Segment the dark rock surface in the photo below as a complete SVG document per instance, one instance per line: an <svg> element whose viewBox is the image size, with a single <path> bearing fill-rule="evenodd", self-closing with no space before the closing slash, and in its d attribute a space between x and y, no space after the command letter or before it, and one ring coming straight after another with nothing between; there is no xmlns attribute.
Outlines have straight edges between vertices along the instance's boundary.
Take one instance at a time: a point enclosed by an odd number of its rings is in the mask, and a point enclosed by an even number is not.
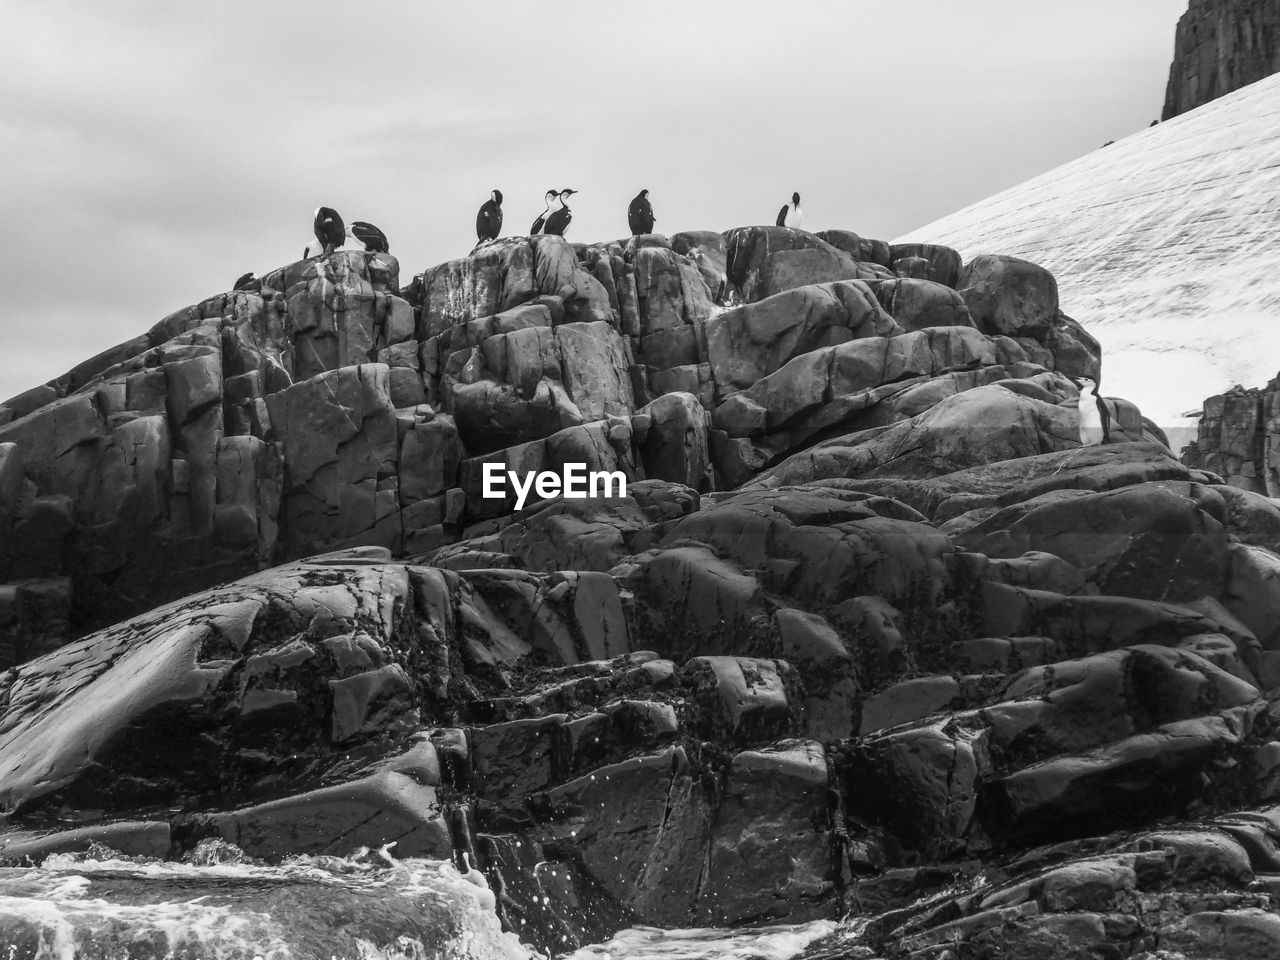
<svg viewBox="0 0 1280 960"><path fill-rule="evenodd" d="M177 859L214 840L268 861L396 843L396 855L442 858L467 850L490 878L504 922L531 942L562 951L632 924L715 925L860 914L860 941L813 946L815 956L1137 956L1160 947L1188 957L1273 942L1279 851L1280 535L1277 504L1177 461L1126 406L1127 441L1081 448L1073 376L1098 371L1098 344L1060 309L1053 277L1031 263L993 255L965 264L946 246L893 247L849 233L753 227L573 247L557 237L508 238L424 273L411 302L398 294L398 266L389 256L340 253L266 274L261 292L215 296L50 385L0 406L0 795L0 856L16 862L95 845ZM483 469L556 470L571 462L626 475L625 496L484 498Z"/></svg>
<svg viewBox="0 0 1280 960"><path fill-rule="evenodd" d="M1192 0L1177 26L1174 56L1168 81L1162 119L1169 119L1270 75L1280 71L1280 11L1271 0Z"/></svg>
<svg viewBox="0 0 1280 960"><path fill-rule="evenodd" d="M1189 465L1218 475L1234 488L1271 497L1280 493L1280 377L1263 387L1247 389L1238 385L1225 393L1205 399L1200 416L1197 439L1183 451L1183 458Z"/></svg>

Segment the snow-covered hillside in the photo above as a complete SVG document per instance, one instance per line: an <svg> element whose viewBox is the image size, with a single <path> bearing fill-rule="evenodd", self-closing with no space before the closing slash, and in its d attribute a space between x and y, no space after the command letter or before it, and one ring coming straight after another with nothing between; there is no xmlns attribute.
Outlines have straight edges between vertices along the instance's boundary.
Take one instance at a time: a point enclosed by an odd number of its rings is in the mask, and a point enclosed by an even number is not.
<svg viewBox="0 0 1280 960"><path fill-rule="evenodd" d="M1234 384L1262 385L1280 370L1280 78L1279 74L1106 147L901 237L898 242L922 240L955 246L966 259L981 252L1004 252L1040 263L1058 276L1063 311L1081 321L1103 343L1105 393L1137 401L1145 414L1167 428L1186 425L1181 414Z"/></svg>

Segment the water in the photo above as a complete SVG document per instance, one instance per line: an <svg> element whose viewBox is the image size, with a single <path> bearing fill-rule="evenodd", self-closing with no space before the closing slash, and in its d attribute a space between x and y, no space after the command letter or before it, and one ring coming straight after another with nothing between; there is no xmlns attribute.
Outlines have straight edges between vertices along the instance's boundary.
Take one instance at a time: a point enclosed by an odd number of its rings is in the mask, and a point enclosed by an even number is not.
<svg viewBox="0 0 1280 960"><path fill-rule="evenodd" d="M448 862L408 859L388 864L352 858L298 857L271 867L242 862L174 863L102 856L52 855L38 868L0 868L0 960L355 960L536 960L540 956L500 929L491 891L468 880Z"/></svg>
<svg viewBox="0 0 1280 960"><path fill-rule="evenodd" d="M494 896L477 873L463 875L449 861L402 860L366 851L349 858L296 856L275 867L250 862L235 848L221 842L201 847L184 863L123 857L100 847L85 854L53 854L38 868L0 868L0 960L546 960L542 955L501 930L494 908ZM677 930L637 927L621 931L607 942L580 948L563 960L712 960L789 960L839 928L829 920L803 924L741 929L706 928Z"/></svg>
<svg viewBox="0 0 1280 960"><path fill-rule="evenodd" d="M727 960L788 960L800 954L809 944L838 932L835 922L823 920L799 925L783 925L745 929L705 928L665 930L651 927L636 927L621 931L606 943L584 947L566 956L564 960L698 960L712 958Z"/></svg>

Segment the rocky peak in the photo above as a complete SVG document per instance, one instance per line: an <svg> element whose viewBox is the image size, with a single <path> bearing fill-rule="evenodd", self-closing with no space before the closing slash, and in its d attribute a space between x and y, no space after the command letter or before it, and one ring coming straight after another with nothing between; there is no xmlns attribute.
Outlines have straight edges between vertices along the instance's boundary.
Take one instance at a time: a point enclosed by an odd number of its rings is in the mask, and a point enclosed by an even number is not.
<svg viewBox="0 0 1280 960"><path fill-rule="evenodd" d="M1177 26L1174 52L1161 119L1168 120L1272 74L1280 71L1280 7L1271 0L1192 0Z"/></svg>
<svg viewBox="0 0 1280 960"><path fill-rule="evenodd" d="M751 227L582 245L551 237L505 239L423 272L401 290L394 257L344 252L266 273L260 289L212 296L0 410L0 810L0 858L13 863L104 844L126 855L188 860L213 846L265 861L396 844L396 857L471 856L508 928L557 952L635 925L722 925L857 914L864 922L828 956L985 956L1132 956L1174 944L1188 956L1223 956L1223 942L1280 947L1280 925L1257 918L1270 906L1280 834L1280 771L1272 693L1280 694L1280 508L1176 460L1138 409L1114 397L1111 443L1081 447L1076 376L1099 376L1098 343L1064 312L1053 274L1024 259L865 239L851 232ZM571 462L625 474L625 497L484 498L483 469L559 470ZM115 889L90 880L86 900L111 899Z"/></svg>

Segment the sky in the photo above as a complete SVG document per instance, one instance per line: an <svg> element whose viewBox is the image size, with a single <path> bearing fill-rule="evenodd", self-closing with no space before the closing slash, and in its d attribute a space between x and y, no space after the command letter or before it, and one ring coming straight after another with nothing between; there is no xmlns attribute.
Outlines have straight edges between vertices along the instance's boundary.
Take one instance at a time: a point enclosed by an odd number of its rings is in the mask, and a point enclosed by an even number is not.
<svg viewBox="0 0 1280 960"><path fill-rule="evenodd" d="M476 210L494 187L504 192L505 234L526 233L548 188L575 188L570 240L597 242L626 235L626 206L640 188L649 188L659 233L769 223L793 191L801 192L808 230L840 228L887 240L1145 127L1160 114L1176 26L1187 0L788 0L646 0L642 3L377 0L371 3L105 0L0 0L0 217L0 400L56 377L86 358L139 334L173 311L228 289L247 270L262 274L300 257L319 204L383 228L404 278L471 250Z"/></svg>

